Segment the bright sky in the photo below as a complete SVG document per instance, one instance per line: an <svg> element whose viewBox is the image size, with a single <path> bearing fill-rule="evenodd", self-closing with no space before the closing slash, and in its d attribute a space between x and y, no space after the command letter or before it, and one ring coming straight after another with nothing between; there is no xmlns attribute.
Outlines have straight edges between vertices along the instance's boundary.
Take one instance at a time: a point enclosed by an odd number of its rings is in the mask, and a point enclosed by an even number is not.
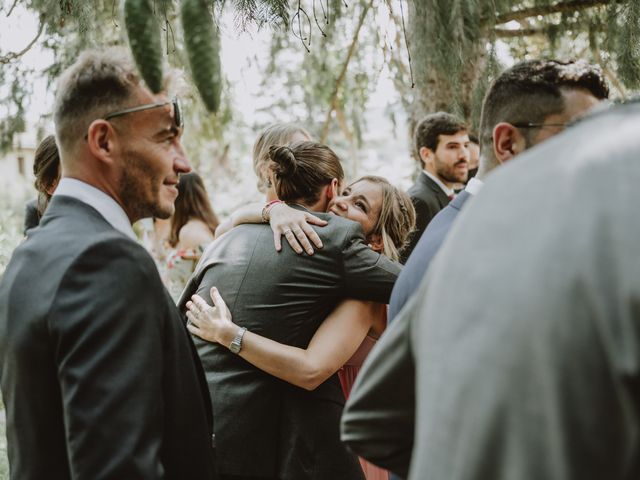
<svg viewBox="0 0 640 480"><path fill-rule="evenodd" d="M2 47L0 53L17 52L25 48L35 37L38 27L38 20L32 13L28 11L19 3L14 9L10 17L6 17L8 5L0 12L0 43ZM47 92L45 79L37 79L34 85L35 90L33 100L28 111L29 120L34 120L50 110L53 99L51 92ZM53 57L49 51L43 51L37 43L25 54L20 58L20 62L38 72L53 61ZM9 4L14 2L3 2Z"/></svg>

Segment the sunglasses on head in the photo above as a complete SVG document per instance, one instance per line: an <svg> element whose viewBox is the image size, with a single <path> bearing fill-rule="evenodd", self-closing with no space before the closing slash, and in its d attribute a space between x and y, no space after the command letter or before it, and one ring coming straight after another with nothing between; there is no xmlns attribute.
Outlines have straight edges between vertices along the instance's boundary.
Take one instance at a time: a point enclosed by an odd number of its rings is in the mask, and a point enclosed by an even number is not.
<svg viewBox="0 0 640 480"><path fill-rule="evenodd" d="M173 117L174 121L176 127L179 128L183 127L183 120L181 111L180 104L177 98L175 98L170 101L157 103L149 104L138 106L115 112L110 113L104 116L104 120L109 120L115 117L122 116L128 114L146 110L160 107L172 104L174 113Z"/></svg>

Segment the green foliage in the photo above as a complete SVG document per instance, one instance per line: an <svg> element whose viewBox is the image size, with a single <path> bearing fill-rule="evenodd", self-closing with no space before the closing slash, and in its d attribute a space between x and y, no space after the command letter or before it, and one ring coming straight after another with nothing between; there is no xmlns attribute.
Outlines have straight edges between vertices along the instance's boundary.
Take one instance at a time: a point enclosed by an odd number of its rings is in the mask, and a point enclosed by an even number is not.
<svg viewBox="0 0 640 480"><path fill-rule="evenodd" d="M622 7L622 19L620 27L620 34L617 38L618 42L618 48L616 48L619 71L620 78L626 86L636 89L640 88L640 2L633 1Z"/></svg>
<svg viewBox="0 0 640 480"><path fill-rule="evenodd" d="M266 92L287 92L286 96L269 97L268 102L260 109L269 120L256 126L260 128L271 122L292 121L305 125L316 138L320 138L330 105L335 104L335 117L329 124L329 143L339 151L351 150L362 145L362 133L365 128L364 112L385 60L378 54L382 41L381 34L374 19L374 10L368 7L369 2L363 1L351 3L347 6L340 0L330 0L320 8L320 2L302 2L301 7L304 11L297 11L297 1L293 2L294 8L291 24L292 31L274 30L268 61L264 67L262 88ZM349 59L348 68L337 90L336 85L347 58L347 52L354 39L356 26L365 9L366 19L359 33L353 56ZM352 155L343 155L349 171Z"/></svg>
<svg viewBox="0 0 640 480"><path fill-rule="evenodd" d="M487 55L487 59L485 63L484 68L473 91L473 95L471 101L471 114L469 120L473 132L477 134L479 127L482 103L485 95L491 83L500 73L504 69L498 60L495 45L492 45Z"/></svg>
<svg viewBox="0 0 640 480"><path fill-rule="evenodd" d="M233 0L228 2L227 0L217 0L220 4L221 8L227 3L231 3L233 8L236 13L235 18L236 27L240 30L245 30L249 25L254 24L260 27L266 24L273 26L282 26L286 29L289 25L289 0Z"/></svg>
<svg viewBox="0 0 640 480"><path fill-rule="evenodd" d="M329 105L335 102L335 121L330 122L332 139L357 146L363 126L362 113L383 66L378 50L384 50L384 60L412 120L430 111L442 109L457 112L476 125L482 96L490 80L499 70L495 54L497 42L504 42L515 60L540 56L580 57L600 63L618 94L624 97L629 89L640 89L640 1L624 0L575 2L570 0L403 0L415 87L410 89L409 66L398 52L406 47L395 39L387 40L379 25L369 16L359 36L357 49L349 64L344 80L334 96L336 81L352 38L354 23L367 0L209 0L215 12L228 8L234 10L236 27L243 29L250 25L275 27L269 64L266 68L265 92L286 91L290 97L276 99L262 110L274 121L302 121L319 134ZM43 45L54 53L55 62L44 70L52 80L87 46L124 44L124 37L116 0L24 0L23 5L42 16L45 27ZM5 98L0 99L0 149L10 144L13 134L23 128L23 115L30 93L30 74L16 62L0 65L0 79L6 84L13 82ZM186 65L179 22L175 22L175 11L181 0L153 0L154 15L164 32L165 54L169 64L180 67ZM210 120L206 114L195 125L206 130L215 129L215 138L222 138L220 131L230 120L231 100L222 101L229 107L222 119ZM373 10L394 9L393 20L398 26L398 0L375 1Z"/></svg>
<svg viewBox="0 0 640 480"><path fill-rule="evenodd" d="M24 212L26 201L26 196L20 196L14 199L5 192L0 195L0 276L2 275L14 250L23 238L23 232Z"/></svg>
<svg viewBox="0 0 640 480"><path fill-rule="evenodd" d="M610 72L616 71L622 84L628 88L638 88L640 84L640 2L633 0L578 2L561 0L408 0L410 10L409 33L417 87L414 117L439 109L456 112L476 123L478 114L477 101L487 84L487 79L495 69L495 47L498 39L507 43L515 59L522 59L537 56L563 56L585 58L601 63ZM569 44L583 45L586 39L586 50ZM600 45L605 45L606 52L600 52Z"/></svg>
<svg viewBox="0 0 640 480"><path fill-rule="evenodd" d="M24 119L26 103L28 97L31 93L31 84L26 80L34 73L29 69L22 69L13 64L0 69L0 85L8 85L6 96L0 99L0 111L2 115L0 118L0 152L7 151L13 145L13 138L16 133L22 133L25 129L25 124Z"/></svg>
<svg viewBox="0 0 640 480"><path fill-rule="evenodd" d="M125 0L124 6L125 22L130 48L140 73L150 90L155 93L159 93L162 89L163 83L163 69L162 48L160 38L160 28L154 14L150 0Z"/></svg>
<svg viewBox="0 0 640 480"><path fill-rule="evenodd" d="M222 84L220 57L220 39L205 0L182 0L181 7L181 15L186 49L193 81L198 90L203 101L209 112L216 113L219 107Z"/></svg>

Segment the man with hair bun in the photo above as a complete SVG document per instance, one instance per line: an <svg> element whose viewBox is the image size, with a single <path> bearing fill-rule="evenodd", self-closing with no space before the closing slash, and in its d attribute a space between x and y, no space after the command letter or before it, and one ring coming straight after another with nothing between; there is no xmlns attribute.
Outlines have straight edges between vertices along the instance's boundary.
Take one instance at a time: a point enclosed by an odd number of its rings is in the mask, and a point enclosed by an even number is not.
<svg viewBox="0 0 640 480"><path fill-rule="evenodd" d="M179 174L189 172L190 166L180 141L183 128L178 104L167 91L153 95L140 80L131 57L122 49L84 52L60 77L54 111L57 143L64 172L38 228L29 231L28 238L15 251L0 282L0 357L2 394L7 413L8 454L12 479L215 479L211 406L201 366L181 316L164 288L153 260L137 240L130 224L144 217L168 218L173 212Z"/></svg>
<svg viewBox="0 0 640 480"><path fill-rule="evenodd" d="M317 232L324 246L311 255L298 253L285 242L280 252L274 251L273 233L268 223L239 225L223 235L206 250L178 305L184 309L195 292L212 305L210 291L214 286L225 301L238 327L232 342L221 344L194 339L205 369L213 403L218 467L223 479L334 480L363 480L363 473L357 458L339 440L339 424L344 398L337 375L333 374L311 391L287 383L248 363L239 354L243 349L243 338L248 331L290 346L306 348L320 325L344 298L349 298L386 303L401 266L368 247L360 224L326 212L330 200L336 197L344 175L339 159L329 147L305 140L286 146L272 146L270 150L275 190L279 199L301 211L310 211L328 223ZM296 233L287 230L284 235L290 240Z"/></svg>

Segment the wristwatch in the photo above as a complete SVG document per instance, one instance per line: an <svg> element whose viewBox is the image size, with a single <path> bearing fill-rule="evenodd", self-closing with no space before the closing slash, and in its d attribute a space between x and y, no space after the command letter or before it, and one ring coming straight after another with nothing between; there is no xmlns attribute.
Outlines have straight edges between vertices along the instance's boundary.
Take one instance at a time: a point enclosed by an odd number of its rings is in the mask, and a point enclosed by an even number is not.
<svg viewBox="0 0 640 480"><path fill-rule="evenodd" d="M230 343L229 348L232 353L237 354L241 351L242 345L242 340L244 335L247 330L247 328L243 327L238 330L238 331L232 342Z"/></svg>

